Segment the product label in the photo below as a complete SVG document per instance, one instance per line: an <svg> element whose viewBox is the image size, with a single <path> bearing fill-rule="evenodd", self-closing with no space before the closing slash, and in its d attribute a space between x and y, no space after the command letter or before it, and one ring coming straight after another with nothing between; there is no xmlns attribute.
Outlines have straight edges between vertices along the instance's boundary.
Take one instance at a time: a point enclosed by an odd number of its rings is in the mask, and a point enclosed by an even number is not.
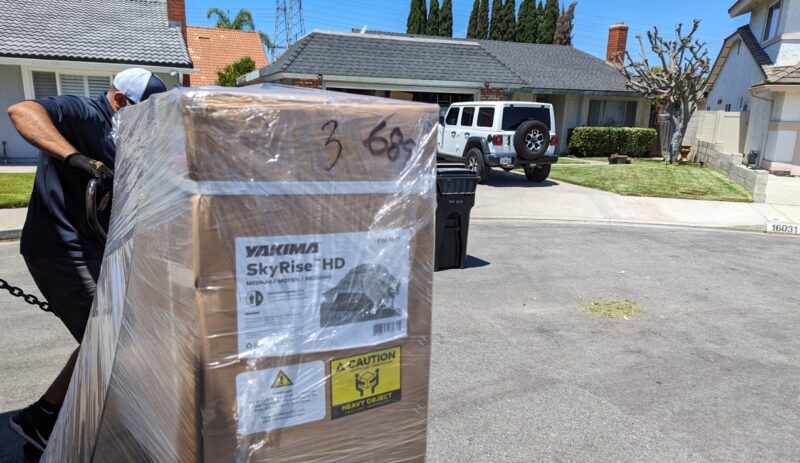
<svg viewBox="0 0 800 463"><path fill-rule="evenodd" d="M401 400L401 347L396 347L331 361L331 418L335 419L393 403Z"/></svg>
<svg viewBox="0 0 800 463"><path fill-rule="evenodd" d="M326 415L326 404L325 391L326 379L324 362L317 361L301 364L284 366L277 368L241 373L236 377L239 433L245 435L279 429L324 419Z"/></svg>
<svg viewBox="0 0 800 463"><path fill-rule="evenodd" d="M240 358L252 358L334 350L379 344L407 336L410 230L386 230L353 233L267 237L242 237L236 239L238 341Z"/></svg>

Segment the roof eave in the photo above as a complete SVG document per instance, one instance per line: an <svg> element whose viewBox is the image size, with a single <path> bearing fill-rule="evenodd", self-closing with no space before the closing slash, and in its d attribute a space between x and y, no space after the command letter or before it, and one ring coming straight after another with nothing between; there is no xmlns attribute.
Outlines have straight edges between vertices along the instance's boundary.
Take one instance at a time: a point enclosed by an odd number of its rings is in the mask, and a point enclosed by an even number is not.
<svg viewBox="0 0 800 463"><path fill-rule="evenodd" d="M14 54L0 53L0 59L5 58L23 60L50 61L55 63L53 64L68 62L79 65L89 63L116 64L130 66L142 66L161 67L178 68L192 70L194 65L191 61L185 62L170 62L148 61L128 61L109 59L85 57L56 56L27 54Z"/></svg>
<svg viewBox="0 0 800 463"><path fill-rule="evenodd" d="M757 0L738 0L734 5L729 8L728 12L731 18L734 18L751 12Z"/></svg>

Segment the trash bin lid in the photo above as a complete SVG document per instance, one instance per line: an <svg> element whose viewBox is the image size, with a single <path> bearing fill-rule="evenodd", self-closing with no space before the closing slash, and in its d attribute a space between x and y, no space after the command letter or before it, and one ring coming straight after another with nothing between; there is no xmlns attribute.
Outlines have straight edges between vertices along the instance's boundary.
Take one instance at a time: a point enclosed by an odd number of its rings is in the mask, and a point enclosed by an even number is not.
<svg viewBox="0 0 800 463"><path fill-rule="evenodd" d="M442 168L437 170L437 190L439 194L448 195L453 195L457 194L466 195L471 195L475 194L479 177L474 171L464 168Z"/></svg>
<svg viewBox="0 0 800 463"><path fill-rule="evenodd" d="M466 168L437 168L437 177L477 177L476 173L470 169Z"/></svg>

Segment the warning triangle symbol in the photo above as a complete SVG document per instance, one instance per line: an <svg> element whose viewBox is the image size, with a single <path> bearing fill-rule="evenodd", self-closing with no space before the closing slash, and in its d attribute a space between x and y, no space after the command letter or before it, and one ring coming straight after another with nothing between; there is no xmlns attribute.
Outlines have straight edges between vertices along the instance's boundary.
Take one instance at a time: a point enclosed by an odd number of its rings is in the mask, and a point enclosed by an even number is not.
<svg viewBox="0 0 800 463"><path fill-rule="evenodd" d="M281 370L276 378L272 384L272 388L277 388L289 386L293 385L293 383L287 375Z"/></svg>

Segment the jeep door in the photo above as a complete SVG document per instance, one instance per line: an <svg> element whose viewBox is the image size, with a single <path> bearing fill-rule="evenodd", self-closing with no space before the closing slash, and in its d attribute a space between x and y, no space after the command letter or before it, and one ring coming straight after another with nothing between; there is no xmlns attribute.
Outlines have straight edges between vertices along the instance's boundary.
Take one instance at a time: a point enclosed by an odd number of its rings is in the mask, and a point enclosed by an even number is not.
<svg viewBox="0 0 800 463"><path fill-rule="evenodd" d="M473 124L475 120L476 107L467 106L462 108L459 124L455 129L456 134L455 139L455 155L461 157L465 155L463 151L467 141L471 137Z"/></svg>
<svg viewBox="0 0 800 463"><path fill-rule="evenodd" d="M460 107L451 107L448 112L444 120L444 125L440 125L439 130L439 141L438 145L439 153L451 156L460 156L461 154L456 151L455 144L460 112Z"/></svg>

